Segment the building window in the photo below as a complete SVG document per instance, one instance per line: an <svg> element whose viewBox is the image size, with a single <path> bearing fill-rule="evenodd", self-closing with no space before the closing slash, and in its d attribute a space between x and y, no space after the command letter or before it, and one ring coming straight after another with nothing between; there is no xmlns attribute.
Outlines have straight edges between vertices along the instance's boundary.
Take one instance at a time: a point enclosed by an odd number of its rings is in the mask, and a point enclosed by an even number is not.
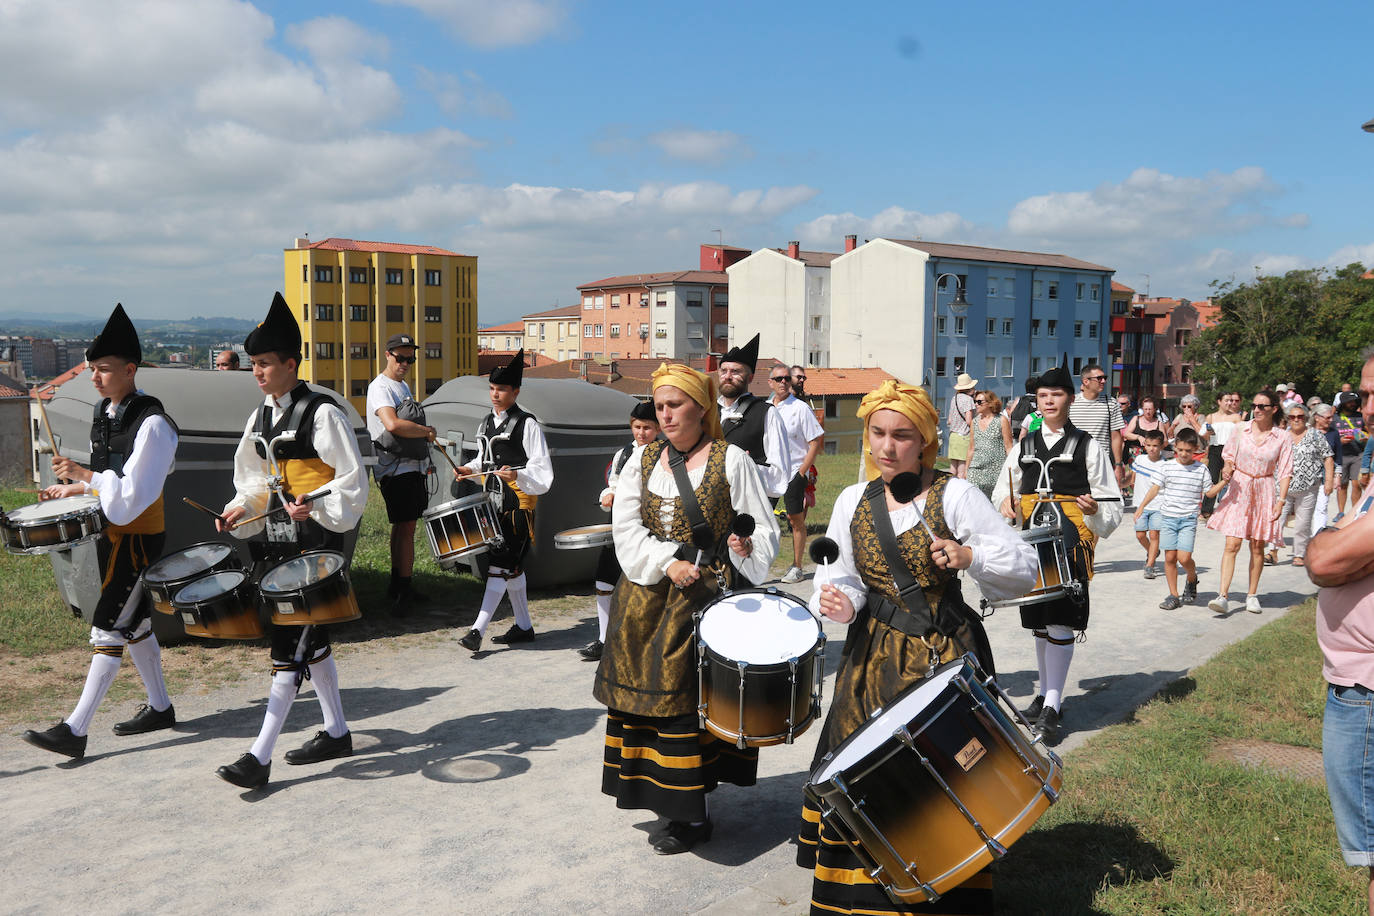
<svg viewBox="0 0 1374 916"><path fill-rule="evenodd" d="M699 292L687 293L687 298L686 305L690 308L701 308L703 305L703 301L702 294Z"/></svg>
<svg viewBox="0 0 1374 916"><path fill-rule="evenodd" d="M314 348L316 358L321 359L334 359L334 344L331 342L316 342Z"/></svg>
<svg viewBox="0 0 1374 916"><path fill-rule="evenodd" d="M333 321L333 309L332 305L321 305L317 304L316 309L316 319L323 321Z"/></svg>
<svg viewBox="0 0 1374 916"><path fill-rule="evenodd" d="M1032 338L1040 338L1041 323L1041 319L1033 318L1031 320L1031 334Z"/></svg>
<svg viewBox="0 0 1374 916"><path fill-rule="evenodd" d="M946 316L940 315L942 316L937 316L936 323L936 331L937 335L942 335L946 334L947 324Z"/></svg>
<svg viewBox="0 0 1374 916"><path fill-rule="evenodd" d="M967 278L965 274L954 274L957 286L967 289ZM947 290L949 275L944 273L939 279L937 287L941 291Z"/></svg>
<svg viewBox="0 0 1374 916"><path fill-rule="evenodd" d="M333 390L337 390L335 380L331 379L320 379L315 381L315 384Z"/></svg>
<svg viewBox="0 0 1374 916"><path fill-rule="evenodd" d="M993 297L997 295L997 278L990 276L987 279L987 297Z"/></svg>
<svg viewBox="0 0 1374 916"><path fill-rule="evenodd" d="M367 392L368 382L364 380L355 380L351 382L350 393L352 397L366 397Z"/></svg>
<svg viewBox="0 0 1374 916"><path fill-rule="evenodd" d="M1015 280L1012 276L1004 279L1003 284L1003 295L1009 298L1014 298L1015 290Z"/></svg>
<svg viewBox="0 0 1374 916"><path fill-rule="evenodd" d="M310 310L308 304L302 306L303 322L308 323L310 318Z"/></svg>
<svg viewBox="0 0 1374 916"><path fill-rule="evenodd" d="M368 321L368 306L364 305L349 305L349 316L351 321Z"/></svg>
<svg viewBox="0 0 1374 916"><path fill-rule="evenodd" d="M956 356L952 358L952 371L957 377L957 375L966 371L966 358L962 356Z"/></svg>
<svg viewBox="0 0 1374 916"><path fill-rule="evenodd" d="M621 304L621 294L613 294L610 298L610 306L613 308L619 308Z"/></svg>
<svg viewBox="0 0 1374 916"><path fill-rule="evenodd" d="M728 325L724 323L716 323L713 327L713 338L724 339L728 337Z"/></svg>
<svg viewBox="0 0 1374 916"><path fill-rule="evenodd" d="M1013 377L1014 363L1014 358L1010 356L1003 356L1001 359L1001 375L1008 378Z"/></svg>
<svg viewBox="0 0 1374 916"><path fill-rule="evenodd" d="M724 292L715 292L712 297L713 307L722 308L728 307L728 294Z"/></svg>
<svg viewBox="0 0 1374 916"><path fill-rule="evenodd" d="M1075 321L1074 326L1073 337L1077 339L1082 337L1083 331L1083 321Z"/></svg>
<svg viewBox="0 0 1374 916"><path fill-rule="evenodd" d="M1057 319L1047 319L1047 336L1054 339L1057 335Z"/></svg>
<svg viewBox="0 0 1374 916"><path fill-rule="evenodd" d="M811 329L818 331L822 329L822 316L812 316L811 321Z"/></svg>
<svg viewBox="0 0 1374 916"><path fill-rule="evenodd" d="M1031 357L1031 372L1033 375L1041 372L1042 359L1039 357Z"/></svg>
<svg viewBox="0 0 1374 916"><path fill-rule="evenodd" d="M1089 339L1095 339L1098 337L1098 322L1094 321L1089 323Z"/></svg>
<svg viewBox="0 0 1374 916"><path fill-rule="evenodd" d="M699 340L704 338L704 325L700 323L687 323L687 338L695 340Z"/></svg>
<svg viewBox="0 0 1374 916"><path fill-rule="evenodd" d="M995 377L997 372L997 357L986 357L984 375L986 377Z"/></svg>
<svg viewBox="0 0 1374 916"><path fill-rule="evenodd" d="M366 268L361 268L351 267L349 270L349 281L352 283L368 283L368 276Z"/></svg>
<svg viewBox="0 0 1374 916"><path fill-rule="evenodd" d="M1043 280L1035 280L1033 283L1033 298L1036 299L1042 298L1043 294Z"/></svg>
<svg viewBox="0 0 1374 916"><path fill-rule="evenodd" d="M986 336L992 336L996 334L997 318L986 318Z"/></svg>
<svg viewBox="0 0 1374 916"><path fill-rule="evenodd" d="M431 306L426 306L424 310L424 320L428 323L441 323L443 316L441 307Z"/></svg>
<svg viewBox="0 0 1374 916"><path fill-rule="evenodd" d="M441 270L431 270L427 269L424 274L425 278L425 285L436 287L441 285Z"/></svg>
<svg viewBox="0 0 1374 916"><path fill-rule="evenodd" d="M1171 364L1165 364L1163 372L1163 383L1166 385L1171 384L1173 379L1173 368Z"/></svg>
<svg viewBox="0 0 1374 916"><path fill-rule="evenodd" d="M589 293L588 295L584 295L582 303L584 308L591 309L593 302L593 298Z"/></svg>
<svg viewBox="0 0 1374 916"><path fill-rule="evenodd" d="M612 338L620 338L620 324L611 324L609 336Z"/></svg>
<svg viewBox="0 0 1374 916"><path fill-rule="evenodd" d="M647 293L641 293L639 296L639 307L647 307L649 303L649 297Z"/></svg>
<svg viewBox="0 0 1374 916"><path fill-rule="evenodd" d="M1058 281L1048 281L1048 293L1047 298L1051 300L1058 300L1059 285Z"/></svg>
<svg viewBox="0 0 1374 916"><path fill-rule="evenodd" d="M1014 326L1013 319L1007 318L1002 319L1002 333L1004 337L1012 337L1014 333Z"/></svg>
<svg viewBox="0 0 1374 916"><path fill-rule="evenodd" d="M955 316L955 336L966 336L966 316Z"/></svg>
<svg viewBox="0 0 1374 916"><path fill-rule="evenodd" d="M589 322L589 324L584 325L583 329L584 333L584 337L588 338L592 338L592 326Z"/></svg>
<svg viewBox="0 0 1374 916"><path fill-rule="evenodd" d="M1077 282L1075 286L1075 296L1076 300L1081 301L1084 299L1085 285L1083 282Z"/></svg>
<svg viewBox="0 0 1374 916"><path fill-rule="evenodd" d="M1072 374L1076 376L1080 375L1081 373L1083 358L1077 356L1073 358L1072 369Z"/></svg>
<svg viewBox="0 0 1374 916"><path fill-rule="evenodd" d="M315 268L315 281L327 283L333 282L333 271L331 266L319 266Z"/></svg>
<svg viewBox="0 0 1374 916"><path fill-rule="evenodd" d="M351 359L367 359L369 355L368 349L368 344L349 344L349 354Z"/></svg>
<svg viewBox="0 0 1374 916"><path fill-rule="evenodd" d="M646 339L649 331L649 325L646 323L641 323L639 326L639 334L642 339ZM666 337L666 331L665 334Z"/></svg>
<svg viewBox="0 0 1374 916"><path fill-rule="evenodd" d="M1090 290L1090 301L1096 302L1100 300L1100 294L1101 288L1100 284L1091 284L1089 288Z"/></svg>
<svg viewBox="0 0 1374 916"><path fill-rule="evenodd" d="M596 295L594 298L594 303L593 307L596 309L604 309L604 295Z"/></svg>
<svg viewBox="0 0 1374 916"><path fill-rule="evenodd" d="M386 285L403 285L403 271L400 269L387 268L385 272L385 281Z"/></svg>
<svg viewBox="0 0 1374 916"><path fill-rule="evenodd" d="M1046 358L1047 369L1052 369L1056 368L1058 364L1058 356L1050 356Z"/></svg>
<svg viewBox="0 0 1374 916"><path fill-rule="evenodd" d="M602 338L604 335L604 325L600 323L596 323L594 326L594 337L598 338Z"/></svg>
<svg viewBox="0 0 1374 916"><path fill-rule="evenodd" d="M403 306L394 306L388 305L386 308L386 321L396 323L403 322L404 319Z"/></svg>
<svg viewBox="0 0 1374 916"><path fill-rule="evenodd" d="M656 324L654 335L655 339L666 339L668 335L666 322Z"/></svg>
<svg viewBox="0 0 1374 916"><path fill-rule="evenodd" d="M942 378L947 377L946 370L946 357L937 357L935 361L936 373L937 378Z"/></svg>
<svg viewBox="0 0 1374 916"><path fill-rule="evenodd" d="M839 418L839 399L833 396L825 398L825 418Z"/></svg>
<svg viewBox="0 0 1374 916"><path fill-rule="evenodd" d="M657 293L655 303L656 307L663 308L667 306L667 293Z"/></svg>
<svg viewBox="0 0 1374 916"><path fill-rule="evenodd" d="M442 345L439 343L426 343L425 348L425 357L428 359L442 359Z"/></svg>

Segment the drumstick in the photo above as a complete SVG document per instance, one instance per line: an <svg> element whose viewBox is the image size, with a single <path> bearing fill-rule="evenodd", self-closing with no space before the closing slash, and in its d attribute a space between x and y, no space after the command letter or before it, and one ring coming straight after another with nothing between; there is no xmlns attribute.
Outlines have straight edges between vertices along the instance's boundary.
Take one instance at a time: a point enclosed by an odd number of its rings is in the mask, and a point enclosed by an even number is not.
<svg viewBox="0 0 1374 916"><path fill-rule="evenodd" d="M492 475L497 474L500 469L495 469L495 470L472 473L462 475L461 479L467 479ZM517 467L510 468L507 470L516 471L526 469L526 465ZM455 467L455 471L458 471L457 467Z"/></svg>
<svg viewBox="0 0 1374 916"><path fill-rule="evenodd" d="M458 472L458 467L449 454L446 447L439 446L435 443L431 443L431 448L437 448L448 462L456 475Z"/></svg>
<svg viewBox="0 0 1374 916"><path fill-rule="evenodd" d="M253 517L235 522L231 527L237 527L261 520L275 513L287 510L293 504L284 504ZM330 491L326 489L312 494L308 494L298 498L302 504L308 504L319 498L329 494Z"/></svg>
<svg viewBox="0 0 1374 916"><path fill-rule="evenodd" d="M183 501L187 504L211 516L228 527L232 527L227 523L222 515L207 507L194 501L187 497L183 497Z"/></svg>
<svg viewBox="0 0 1374 916"><path fill-rule="evenodd" d="M833 585L829 565L832 560L837 560L839 555L839 548L837 543L825 535L813 541L809 549L809 553L812 559L824 573L824 581L818 587ZM816 618L818 622L825 623L821 615L817 612L812 612L812 616Z"/></svg>
<svg viewBox="0 0 1374 916"><path fill-rule="evenodd" d="M50 444L52 448L54 457L61 457L56 442L45 408L43 399L40 394L35 395L37 400L40 414ZM58 482L63 483L66 479L59 479Z"/></svg>
<svg viewBox="0 0 1374 916"><path fill-rule="evenodd" d="M1008 468L1007 472L1009 485L1009 500L1013 506L1014 514L1014 523L1015 527L1020 528L1022 524L1020 501L1015 492L1014 478L1012 469Z"/></svg>

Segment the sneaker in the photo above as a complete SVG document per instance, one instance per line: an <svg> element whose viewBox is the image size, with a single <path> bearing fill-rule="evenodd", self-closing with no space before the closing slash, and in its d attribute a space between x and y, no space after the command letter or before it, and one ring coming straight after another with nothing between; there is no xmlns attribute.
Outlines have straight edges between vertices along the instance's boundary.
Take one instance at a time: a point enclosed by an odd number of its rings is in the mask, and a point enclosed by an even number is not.
<svg viewBox="0 0 1374 916"><path fill-rule="evenodd" d="M1198 580L1195 579L1186 581L1183 589L1181 599L1184 604L1191 604L1195 602L1197 597L1197 592Z"/></svg>
<svg viewBox="0 0 1374 916"><path fill-rule="evenodd" d="M504 634L493 637L492 642L497 644L508 645L529 642L535 640L535 632L532 627L524 629L517 624L513 624Z"/></svg>
<svg viewBox="0 0 1374 916"><path fill-rule="evenodd" d="M166 710L158 711L153 709L150 704L144 703L131 719L113 725L113 733L120 736L135 735L173 727L176 723L174 708L169 704Z"/></svg>
<svg viewBox="0 0 1374 916"><path fill-rule="evenodd" d="M1143 570L1144 578L1148 580L1152 580L1156 578L1158 574L1157 568L1152 565L1146 565Z"/></svg>
<svg viewBox="0 0 1374 916"><path fill-rule="evenodd" d="M1255 614L1259 614L1263 612L1257 595L1252 594L1246 596L1245 605L1246 611Z"/></svg>
<svg viewBox="0 0 1374 916"><path fill-rule="evenodd" d="M1212 611L1218 614L1224 615L1229 613L1229 601L1227 595L1219 595L1207 603L1208 608Z"/></svg>
<svg viewBox="0 0 1374 916"><path fill-rule="evenodd" d="M578 650L578 654L586 661L596 661L600 660L603 654L604 646L602 640L594 640Z"/></svg>
<svg viewBox="0 0 1374 916"><path fill-rule="evenodd" d="M1160 609L1169 610L1179 609L1182 605L1182 602L1178 596L1171 594L1159 604Z"/></svg>
<svg viewBox="0 0 1374 916"><path fill-rule="evenodd" d="M465 636L459 639L459 642L462 647L474 653L479 651L482 640L482 636L481 632L474 628L469 631Z"/></svg>
<svg viewBox="0 0 1374 916"><path fill-rule="evenodd" d="M800 582L803 577L802 570L796 566L791 566L779 581L786 584L794 584Z"/></svg>

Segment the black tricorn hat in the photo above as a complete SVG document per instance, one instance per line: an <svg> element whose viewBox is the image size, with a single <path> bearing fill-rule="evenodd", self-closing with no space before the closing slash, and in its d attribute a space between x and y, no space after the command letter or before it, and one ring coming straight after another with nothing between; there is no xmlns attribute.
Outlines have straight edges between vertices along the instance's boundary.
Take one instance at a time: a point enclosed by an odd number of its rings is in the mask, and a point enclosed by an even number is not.
<svg viewBox="0 0 1374 916"><path fill-rule="evenodd" d="M1038 378L1037 388L1060 388L1072 394L1076 391L1072 376L1067 367L1067 353L1064 358L1058 366L1047 371Z"/></svg>
<svg viewBox="0 0 1374 916"><path fill-rule="evenodd" d="M755 334L753 338L742 347L736 346L727 351L722 358L720 363L732 362L747 366L752 373L756 368L760 334Z"/></svg>
<svg viewBox="0 0 1374 916"><path fill-rule="evenodd" d="M505 385L515 388L521 387L524 364L524 352L522 347L506 365L495 369L489 375L489 384L496 385Z"/></svg>
<svg viewBox="0 0 1374 916"><path fill-rule="evenodd" d="M244 350L250 357L270 352L300 353L302 341L299 325L281 293L276 292L266 317L260 324L249 333L244 342Z"/></svg>
<svg viewBox="0 0 1374 916"><path fill-rule="evenodd" d="M87 362L92 362L102 357L116 356L137 364L142 361L142 350L136 330L121 304L117 303L101 332L95 337L86 353Z"/></svg>
<svg viewBox="0 0 1374 916"><path fill-rule="evenodd" d="M653 401L642 401L637 403L631 412L630 419L656 423L658 423L655 407Z"/></svg>

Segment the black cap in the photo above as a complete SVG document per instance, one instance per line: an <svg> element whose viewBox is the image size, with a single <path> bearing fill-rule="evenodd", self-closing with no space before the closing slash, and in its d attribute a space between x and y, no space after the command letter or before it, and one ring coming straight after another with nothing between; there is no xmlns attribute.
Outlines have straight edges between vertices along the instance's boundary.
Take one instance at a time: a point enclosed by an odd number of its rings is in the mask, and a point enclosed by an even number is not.
<svg viewBox="0 0 1374 916"><path fill-rule="evenodd" d="M137 333L121 304L117 303L101 332L95 337L86 353L86 358L89 363L105 356L116 356L137 364L142 361L142 352Z"/></svg>
<svg viewBox="0 0 1374 916"><path fill-rule="evenodd" d="M1062 362L1058 366L1047 371L1039 377L1036 388L1060 388L1072 394L1075 390L1073 378L1066 365Z"/></svg>
<svg viewBox="0 0 1374 916"><path fill-rule="evenodd" d="M649 422L658 423L655 407L653 401L639 401L631 411L630 420L637 420Z"/></svg>
<svg viewBox="0 0 1374 916"><path fill-rule="evenodd" d="M302 341L299 325L281 293L277 291L275 295L266 318L251 331L244 342L244 350L250 357L270 352L300 353Z"/></svg>
<svg viewBox="0 0 1374 916"><path fill-rule="evenodd" d="M389 350L399 347L417 347L416 341L410 334L404 333L398 333L390 336L386 342L386 349Z"/></svg>
<svg viewBox="0 0 1374 916"><path fill-rule="evenodd" d="M731 362L747 366L752 373L756 368L760 334L755 334L753 338L742 347L732 347L721 359L722 363Z"/></svg>
<svg viewBox="0 0 1374 916"><path fill-rule="evenodd" d="M521 387L524 364L524 352L522 347L507 364L492 371L489 376L489 384L498 385L505 385L515 388Z"/></svg>

